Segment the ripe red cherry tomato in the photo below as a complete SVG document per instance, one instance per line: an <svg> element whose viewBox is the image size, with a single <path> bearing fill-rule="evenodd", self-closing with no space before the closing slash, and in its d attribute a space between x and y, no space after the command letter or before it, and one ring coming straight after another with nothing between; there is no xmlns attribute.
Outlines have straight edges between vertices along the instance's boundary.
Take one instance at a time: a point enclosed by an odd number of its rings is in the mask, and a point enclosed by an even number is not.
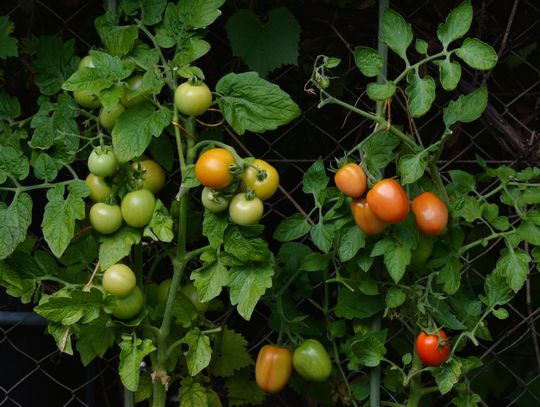
<svg viewBox="0 0 540 407"><path fill-rule="evenodd" d="M446 204L434 194L430 192L424 192L415 198L412 203L412 210L415 215L417 228L423 233L427 235L439 235L444 232L448 222L448 210Z"/></svg>
<svg viewBox="0 0 540 407"><path fill-rule="evenodd" d="M440 342L438 335L431 335L421 331L416 340L416 350L419 357L423 364L427 366L438 366L445 362L449 358L450 352L450 344L444 331L439 329Z"/></svg>
<svg viewBox="0 0 540 407"><path fill-rule="evenodd" d="M206 151L200 155L195 165L195 175L201 184L206 187L214 189L222 189L229 185L233 179L233 177L229 172L229 166L235 163L234 157L230 151L223 148L214 148Z"/></svg>
<svg viewBox="0 0 540 407"><path fill-rule="evenodd" d="M405 192L399 183L393 179L383 179L375 184L369 191L367 194L367 201L372 211L383 221L391 224L400 223L406 218L409 211L409 201Z"/></svg>
<svg viewBox="0 0 540 407"><path fill-rule="evenodd" d="M274 345L266 345L261 348L257 357L255 369L256 380L258 387L266 393L273 394L280 392L287 384L292 371L292 354L288 349L279 347Z"/></svg>
<svg viewBox="0 0 540 407"><path fill-rule="evenodd" d="M355 198L360 198L366 190L367 185L367 181L365 173L362 167L355 163L348 163L339 169L334 176L334 180L337 187L341 192L348 196Z"/></svg>
<svg viewBox="0 0 540 407"><path fill-rule="evenodd" d="M373 235L381 233L387 228L389 224L383 221L376 216L370 208L366 200L366 199L361 200L353 199L351 205L353 217L355 221L358 226L365 234L369 235Z"/></svg>
<svg viewBox="0 0 540 407"><path fill-rule="evenodd" d="M175 104L179 111L184 114L190 116L198 116L206 112L209 108L212 102L212 95L208 87L205 83L193 84L188 81L178 86L175 92Z"/></svg>
<svg viewBox="0 0 540 407"><path fill-rule="evenodd" d="M246 170L243 175L244 183L246 184L247 188L253 190L258 198L263 201L268 199L277 191L279 184L279 175L276 169L271 165L265 161L260 159L255 159L251 165Z"/></svg>

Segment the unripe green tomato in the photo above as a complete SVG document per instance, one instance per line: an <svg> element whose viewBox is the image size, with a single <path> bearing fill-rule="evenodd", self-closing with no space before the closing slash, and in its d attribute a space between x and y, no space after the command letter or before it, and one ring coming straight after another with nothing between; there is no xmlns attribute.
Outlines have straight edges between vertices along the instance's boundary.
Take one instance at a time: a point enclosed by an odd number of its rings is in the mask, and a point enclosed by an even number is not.
<svg viewBox="0 0 540 407"><path fill-rule="evenodd" d="M87 55L81 59L78 67L79 69L86 68L94 68L95 66L92 59L90 55Z"/></svg>
<svg viewBox="0 0 540 407"><path fill-rule="evenodd" d="M156 201L156 199L153 193L146 189L141 189L127 193L122 200L121 205L121 211L124 221L129 225L137 228L146 226L152 218Z"/></svg>
<svg viewBox="0 0 540 407"><path fill-rule="evenodd" d="M142 95L137 95L129 98L129 90L134 91L140 89L142 83L143 75L139 74L135 74L126 80L127 86L121 99L121 103L128 108L136 105L144 101L145 97Z"/></svg>
<svg viewBox="0 0 540 407"><path fill-rule="evenodd" d="M113 264L104 272L102 280L102 286L107 292L120 298L128 296L136 286L136 277L131 268L121 263Z"/></svg>
<svg viewBox="0 0 540 407"><path fill-rule="evenodd" d="M142 291L137 285L132 291L129 295L123 298L117 298L117 304L112 314L115 317L122 320L127 320L132 318L138 314L142 309L144 305L144 296Z"/></svg>
<svg viewBox="0 0 540 407"><path fill-rule="evenodd" d="M106 177L114 175L116 173L118 164L112 148L112 146L98 146L93 149L89 156L87 163L89 171L93 174L100 177Z"/></svg>
<svg viewBox="0 0 540 407"><path fill-rule="evenodd" d="M91 206L89 213L89 219L91 224L98 233L105 234L111 234L117 231L121 226L123 221L121 213L120 206L115 204L113 206L103 202L98 202Z"/></svg>
<svg viewBox="0 0 540 407"><path fill-rule="evenodd" d="M94 202L103 202L112 195L112 189L107 183L104 178L105 177L100 177L93 174L89 173L85 181L85 183L90 190L89 198Z"/></svg>
<svg viewBox="0 0 540 407"><path fill-rule="evenodd" d="M419 270L425 267L427 261L432 254L435 240L435 238L431 236L420 234L419 240L416 248L412 251L411 255L411 259L408 267L412 270Z"/></svg>
<svg viewBox="0 0 540 407"><path fill-rule="evenodd" d="M190 116L198 116L206 112L209 108L212 102L212 94L208 87L205 83L193 84L188 81L178 86L175 92L175 104L179 111L184 114Z"/></svg>
<svg viewBox="0 0 540 407"><path fill-rule="evenodd" d="M182 293L190 300L198 311L203 313L207 311L209 306L209 302L201 302L198 293L197 288L192 284L187 284L181 288Z"/></svg>
<svg viewBox="0 0 540 407"><path fill-rule="evenodd" d="M164 279L157 287L157 291L156 296L158 305L159 304L166 304L168 299L169 291L172 280L170 279Z"/></svg>
<svg viewBox="0 0 540 407"><path fill-rule="evenodd" d="M202 203L206 210L213 213L217 213L225 211L229 205L229 201L222 196L216 196L215 192L213 192L211 188L204 187L201 193L201 199Z"/></svg>
<svg viewBox="0 0 540 407"><path fill-rule="evenodd" d="M320 342L314 339L307 339L294 351L293 358L293 365L298 374L308 380L320 382L327 380L330 376L332 372L332 364L329 356L326 350Z"/></svg>
<svg viewBox="0 0 540 407"><path fill-rule="evenodd" d="M262 216L264 209L262 201L257 197L250 199L247 198L245 193L239 193L233 197L229 205L229 214L232 222L238 225L246 226L256 224Z"/></svg>
<svg viewBox="0 0 540 407"><path fill-rule="evenodd" d="M89 109L93 109L101 107L101 102L97 95L89 91L84 90L82 91L73 91L73 96L78 105Z"/></svg>
<svg viewBox="0 0 540 407"><path fill-rule="evenodd" d="M150 159L139 161L133 163L132 166L137 172L139 172L142 178L142 188L150 191L155 194L161 190L164 186L166 182L166 174L162 167L155 161Z"/></svg>
<svg viewBox="0 0 540 407"><path fill-rule="evenodd" d="M114 126L119 116L126 110L124 106L120 103L111 109L107 109L104 107L101 109L98 117L101 124L104 128L110 131Z"/></svg>

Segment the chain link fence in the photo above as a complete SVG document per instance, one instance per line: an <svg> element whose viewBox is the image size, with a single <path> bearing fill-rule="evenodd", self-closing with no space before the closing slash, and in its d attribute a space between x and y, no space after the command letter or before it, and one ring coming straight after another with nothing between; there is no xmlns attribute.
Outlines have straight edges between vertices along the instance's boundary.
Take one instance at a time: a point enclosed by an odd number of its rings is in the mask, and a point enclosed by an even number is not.
<svg viewBox="0 0 540 407"><path fill-rule="evenodd" d="M282 188L267 207L264 221L270 233L280 221L297 211L309 211L311 203L302 191L302 175L317 158L322 157L328 166L372 132L371 122L349 114L336 106L317 107L318 98L303 91L312 66L318 54L340 57L343 62L331 84L331 93L367 110L374 109L366 97L359 99L367 83L357 71L351 51L357 45L376 46L377 6L376 0L281 2L289 7L302 26L299 64L275 71L269 78L291 94L303 111L301 118L271 134L239 136L227 131L223 138L244 155L257 156L273 164L279 170ZM482 156L489 166L507 165L519 168L540 165L539 122L540 118L540 5L536 0L490 1L472 1L476 13L471 34L494 46L499 55L499 63L492 72L480 73L464 69L459 92L470 92L486 79L490 92L489 105L481 119L473 123L457 127L443 154L440 168L444 179L449 180L448 171L459 168L474 173L478 168L476 155ZM3 295L0 299L0 354L5 365L0 383L0 406L121 406L122 391L118 384L116 369L117 358L114 354L83 369L78 358L59 354L51 336L44 335L47 326L28 309ZM537 270L531 270L526 286L507 308L511 316L504 321L489 321L494 340L481 342L477 348L467 347L466 351L481 357L485 365L468 376L469 384L482 398L482 406L540 406L540 356L539 335L535 324L540 315L538 300L540 292ZM2 15L9 15L15 23L18 38L45 34L74 39L80 56L99 41L93 27L93 19L102 13L102 2L97 0L83 1L10 0L1 3ZM438 24L457 3L449 0L439 2L408 0L390 4L412 23L415 35L432 44ZM210 83L224 72L238 68L240 62L231 57L223 27L216 27L209 34L209 40L214 46L212 53L228 63L225 67L216 60L205 60ZM427 145L443 133L442 108L455 95L444 94L438 97L427 118L415 122L412 128ZM463 279L483 279L485 267L494 267L489 255L500 250L501 242L494 242L473 257L464 258ZM32 106L35 91L29 83L28 89L15 92L25 106ZM22 57L23 63L14 74L32 81L28 55ZM394 122L407 123L397 100L392 107ZM264 339L265 331L258 331L249 338L254 350ZM401 65L390 57L389 76L393 77ZM293 405L283 397L274 397L269 405ZM409 327L403 326L394 331L394 335L408 336ZM382 398L396 402L394 396L383 388ZM263 321L269 316L258 309L254 318ZM449 397L428 405L451 405ZM219 24L226 22L226 13Z"/></svg>

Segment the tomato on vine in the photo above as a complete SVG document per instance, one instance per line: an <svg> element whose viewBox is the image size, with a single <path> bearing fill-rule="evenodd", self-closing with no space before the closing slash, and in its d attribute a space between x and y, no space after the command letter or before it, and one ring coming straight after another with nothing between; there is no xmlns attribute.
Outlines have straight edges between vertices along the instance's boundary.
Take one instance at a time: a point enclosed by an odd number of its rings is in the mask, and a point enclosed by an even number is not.
<svg viewBox="0 0 540 407"><path fill-rule="evenodd" d="M89 219L91 224L96 231L103 234L111 234L117 231L121 227L123 220L120 208L120 206L115 204L113 206L103 202L98 202L91 206L89 213Z"/></svg>
<svg viewBox="0 0 540 407"><path fill-rule="evenodd" d="M209 302L204 302L200 301L200 298L197 289L193 284L189 283L181 288L182 293L189 299L198 311L203 313L207 311L209 306Z"/></svg>
<svg viewBox="0 0 540 407"><path fill-rule="evenodd" d="M277 191L279 184L279 175L276 169L271 165L265 161L260 159L255 159L252 164L248 166L243 175L243 179L245 184L249 190L253 190L258 198L263 201L267 200Z"/></svg>
<svg viewBox="0 0 540 407"><path fill-rule="evenodd" d="M244 226L256 224L262 216L264 209L262 201L256 197L249 199L246 193L239 193L233 197L229 205L229 214L233 223Z"/></svg>
<svg viewBox="0 0 540 407"><path fill-rule="evenodd" d="M235 159L233 155L229 150L222 148L212 148L201 154L195 164L195 174L197 179L203 186L218 190L227 187L232 182L233 178L229 171L229 167L235 163Z"/></svg>
<svg viewBox="0 0 540 407"><path fill-rule="evenodd" d="M125 320L131 319L139 313L142 309L144 305L144 296L142 290L137 286L125 297L121 298L117 298L116 306L112 313L112 315L118 319Z"/></svg>
<svg viewBox="0 0 540 407"><path fill-rule="evenodd" d="M142 189L130 192L125 195L121 202L121 211L122 217L127 224L137 228L146 226L152 218L156 201L156 199L153 193L146 189Z"/></svg>
<svg viewBox="0 0 540 407"><path fill-rule="evenodd" d="M174 98L177 109L182 113L189 116L198 116L206 112L212 103L212 95L207 85L203 82L196 84L186 81L177 87Z"/></svg>
<svg viewBox="0 0 540 407"><path fill-rule="evenodd" d="M366 190L367 184L367 180L366 175L363 169L359 164L353 163L347 163L337 171L334 177L335 184L340 191L346 195L353 198L360 198Z"/></svg>
<svg viewBox="0 0 540 407"><path fill-rule="evenodd" d="M129 90L135 91L141 88L142 84L143 75L139 74L135 74L126 80L127 85L125 89L121 99L121 103L127 108L134 106L144 101L145 98L144 95L137 95L129 98Z"/></svg>
<svg viewBox="0 0 540 407"><path fill-rule="evenodd" d="M445 362L449 358L450 352L450 344L444 331L439 329L437 337L437 335L428 334L422 331L418 336L416 340L416 351L422 363L427 366L438 366Z"/></svg>
<svg viewBox="0 0 540 407"><path fill-rule="evenodd" d="M439 235L443 233L448 223L448 210L446 205L438 196L431 192L423 192L414 199L411 206L416 220L416 225L421 232L427 235Z"/></svg>
<svg viewBox="0 0 540 407"><path fill-rule="evenodd" d="M90 193L89 197L92 201L97 202L103 202L112 195L113 192L111 187L107 183L104 178L95 175L90 172L85 180L86 186L90 189Z"/></svg>
<svg viewBox="0 0 540 407"><path fill-rule="evenodd" d="M154 160L150 159L134 162L132 165L137 175L142 181L141 187L150 191L155 194L161 190L165 186L166 180L166 174L162 167Z"/></svg>
<svg viewBox="0 0 540 407"><path fill-rule="evenodd" d="M117 263L106 269L102 278L102 285L105 291L120 298L125 297L131 293L136 286L136 277L131 268L126 265L119 263Z"/></svg>
<svg viewBox="0 0 540 407"><path fill-rule="evenodd" d="M288 383L292 370L292 354L287 348L283 348L275 345L264 345L259 351L256 362L255 369L256 382L259 388L266 393L273 394L280 392Z"/></svg>
<svg viewBox="0 0 540 407"><path fill-rule="evenodd" d="M298 374L308 380L320 382L327 380L330 376L332 372L332 364L329 356L326 350L318 340L314 339L305 339L299 347L295 349L293 356L293 364L294 368Z"/></svg>
<svg viewBox="0 0 540 407"><path fill-rule="evenodd" d="M426 266L424 265L432 254L435 241L432 236L425 235L421 233L416 248L412 250L411 255L411 259L408 267L413 270L419 270Z"/></svg>
<svg viewBox="0 0 540 407"><path fill-rule="evenodd" d="M384 179L378 182L367 192L367 201L370 208L376 216L385 222L393 224L402 222L407 216L410 206L408 198L405 192L399 183L393 179Z"/></svg>
<svg viewBox="0 0 540 407"><path fill-rule="evenodd" d="M230 201L223 196L218 194L210 188L204 187L201 193L201 200L204 207L208 211L213 213L217 213L222 212L228 208Z"/></svg>
<svg viewBox="0 0 540 407"><path fill-rule="evenodd" d="M100 111L98 118L101 125L106 129L110 131L115 125L118 118L121 114L125 112L126 108L122 104L118 103L118 104L110 109L103 107Z"/></svg>
<svg viewBox="0 0 540 407"><path fill-rule="evenodd" d="M383 221L375 215L369 206L366 199L361 200L353 199L351 203L352 213L355 222L362 231L367 235L375 235L383 232L387 228L389 224Z"/></svg>
<svg viewBox="0 0 540 407"><path fill-rule="evenodd" d="M97 146L91 153L88 158L87 164L90 171L93 174L100 177L107 177L115 174L117 170L117 161L113 151L112 146Z"/></svg>
<svg viewBox="0 0 540 407"><path fill-rule="evenodd" d="M101 102L96 94L92 92L85 90L80 91L73 91L73 96L78 105L90 109L95 109L101 107Z"/></svg>

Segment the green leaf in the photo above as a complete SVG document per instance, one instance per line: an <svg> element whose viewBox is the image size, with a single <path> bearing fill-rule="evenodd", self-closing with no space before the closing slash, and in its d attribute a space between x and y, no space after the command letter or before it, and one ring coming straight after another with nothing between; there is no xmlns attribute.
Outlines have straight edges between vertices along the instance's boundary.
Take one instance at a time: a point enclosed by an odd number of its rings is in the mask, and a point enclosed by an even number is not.
<svg viewBox="0 0 540 407"><path fill-rule="evenodd" d="M174 239L173 225L173 221L167 209L159 199L157 199L154 209L153 215L149 223L145 229L143 235L151 238L155 241L170 242Z"/></svg>
<svg viewBox="0 0 540 407"><path fill-rule="evenodd" d="M467 383L457 383L453 388L458 391L458 395L452 399L452 403L457 407L477 407L482 401L481 397L477 394L472 392L470 388Z"/></svg>
<svg viewBox="0 0 540 407"><path fill-rule="evenodd" d="M384 60L382 56L374 49L369 47L360 46L355 48L354 52L354 56L356 65L360 70L362 74L368 77L373 77L377 76L380 72L384 64Z"/></svg>
<svg viewBox="0 0 540 407"><path fill-rule="evenodd" d="M94 23L96 30L102 41L106 49L113 55L120 57L127 55L132 49L138 36L138 29L136 25L129 25L121 26L117 25L116 15L109 11L103 15L96 18Z"/></svg>
<svg viewBox="0 0 540 407"><path fill-rule="evenodd" d="M456 123L456 122L469 123L479 118L484 111L487 105L488 95L487 87L484 83L482 86L469 94L460 96L459 98L450 102L443 110L443 120L447 128Z"/></svg>
<svg viewBox="0 0 540 407"><path fill-rule="evenodd" d="M150 67L158 64L159 58L159 51L155 48L150 48L147 44L137 41L134 46L131 52L127 57L127 59L135 63L146 67Z"/></svg>
<svg viewBox="0 0 540 407"><path fill-rule="evenodd" d="M369 332L356 340L351 345L351 350L356 360L356 362L362 365L370 367L377 367L383 359L386 352L385 345L377 333Z"/></svg>
<svg viewBox="0 0 540 407"><path fill-rule="evenodd" d="M328 223L324 223L321 218L318 223L312 226L310 231L310 235L311 239L316 246L324 253L328 253L332 247L334 234L334 230L333 225Z"/></svg>
<svg viewBox="0 0 540 407"><path fill-rule="evenodd" d="M3 90L0 90L0 120L13 119L21 115L21 107L19 101L16 96L11 96ZM8 145L4 140L0 141L0 145ZM17 141L16 145L17 147L19 143Z"/></svg>
<svg viewBox="0 0 540 407"><path fill-rule="evenodd" d="M32 200L29 194L23 192L15 196L13 200L7 208L5 205L0 205L0 260L4 259L10 255L17 247L21 243L26 239L27 230L32 222Z"/></svg>
<svg viewBox="0 0 540 407"><path fill-rule="evenodd" d="M416 39L415 44L415 48L418 53L428 56L428 50L429 44L424 40L420 39Z"/></svg>
<svg viewBox="0 0 540 407"><path fill-rule="evenodd" d="M380 296L366 295L358 291L353 292L347 289L342 289L339 291L337 304L334 311L337 317L349 319L360 318L358 319L368 318L374 315L384 309L385 305L384 299Z"/></svg>
<svg viewBox="0 0 540 407"><path fill-rule="evenodd" d="M520 238L535 246L540 246L540 228L534 222L530 221L523 221L518 228L518 231Z"/></svg>
<svg viewBox="0 0 540 407"><path fill-rule="evenodd" d="M508 318L509 316L509 315L508 311L504 308L497 308L499 309L494 309L492 312L494 316L498 319L503 320Z"/></svg>
<svg viewBox="0 0 540 407"><path fill-rule="evenodd" d="M57 177L58 173L58 169L56 161L48 154L43 152L38 152L33 156L35 157L32 162L32 166L34 167L34 174L38 179L42 179L49 182L53 181Z"/></svg>
<svg viewBox="0 0 540 407"><path fill-rule="evenodd" d="M179 407L207 407L211 405L209 401L209 397L206 389L199 383L195 382L190 378L186 378L182 380L179 393L180 393L180 402Z"/></svg>
<svg viewBox="0 0 540 407"><path fill-rule="evenodd" d="M407 76L408 85L405 90L405 91L409 99L408 104L409 110L412 116L416 118L424 115L429 111L435 98L436 85L434 80L431 76L427 75L421 78L416 70L415 72Z"/></svg>
<svg viewBox="0 0 540 407"><path fill-rule="evenodd" d="M237 305L238 312L244 319L249 320L254 309L261 296L265 293L266 289L272 287L272 277L274 273L273 259L265 263L249 263L241 265L235 265L231 268L229 285L230 291L230 301L233 306Z"/></svg>
<svg viewBox="0 0 540 407"><path fill-rule="evenodd" d="M195 29L200 29L205 28L212 24L221 14L219 8L224 4L225 0L184 0L177 4L179 20L184 24L186 28Z"/></svg>
<svg viewBox="0 0 540 407"><path fill-rule="evenodd" d="M406 52L413 39L413 35L411 25L407 23L401 15L392 9L387 8L384 12L382 20L382 30L381 28L382 39L388 46L391 49L404 60L407 60Z"/></svg>
<svg viewBox="0 0 540 407"><path fill-rule="evenodd" d="M312 194L317 198L321 192L325 190L329 182L329 178L326 174L323 160L319 158L319 159L312 164L306 172L303 177L303 181L302 188L303 192L307 194Z"/></svg>
<svg viewBox="0 0 540 407"><path fill-rule="evenodd" d="M301 27L292 13L285 7L279 7L270 10L263 23L261 19L248 9L239 9L230 17L225 26L234 56L241 58L251 70L258 72L261 77L265 77L273 70L283 65L297 65Z"/></svg>
<svg viewBox="0 0 540 407"><path fill-rule="evenodd" d="M449 194L453 193L459 195L464 195L474 190L476 186L476 181L474 177L470 174L461 170L452 170L448 173L453 181L447 185L447 190Z"/></svg>
<svg viewBox="0 0 540 407"><path fill-rule="evenodd" d="M82 220L85 216L85 207L84 198L90 193L83 181L74 181L68 184L68 196L64 200L64 187L58 184L47 192L47 196L48 202L45 206L43 218L41 225L43 231L43 235L53 254L57 257L61 257L74 235L76 220Z"/></svg>
<svg viewBox="0 0 540 407"><path fill-rule="evenodd" d="M437 299L431 299L430 303L432 307L433 311L433 315L436 321L441 325L449 328L455 330L463 330L467 328L456 316L450 307L447 303L441 300Z"/></svg>
<svg viewBox="0 0 540 407"><path fill-rule="evenodd" d="M52 335L58 348L60 352L65 353L69 355L73 355L72 340L73 332L70 327L66 327L60 324L49 322L47 326L47 332Z"/></svg>
<svg viewBox="0 0 540 407"><path fill-rule="evenodd" d="M441 394L445 394L449 392L458 381L461 374L462 363L459 358L452 358L446 363L434 369L432 373L434 377L438 387Z"/></svg>
<svg viewBox="0 0 540 407"><path fill-rule="evenodd" d="M101 243L99 249L99 256L100 266L103 271L131 253L131 249L134 244L138 244L141 240L141 235L137 230L127 226L122 228L112 235L106 236L101 236L100 239Z"/></svg>
<svg viewBox="0 0 540 407"><path fill-rule="evenodd" d="M260 133L275 129L279 126L288 123L300 115L301 111L296 103L278 86L260 78L256 72L248 72L240 74L232 73L223 76L216 85L216 92L220 95L217 100L225 119L238 134L242 135L247 131Z"/></svg>
<svg viewBox="0 0 540 407"><path fill-rule="evenodd" d="M531 261L530 255L526 252L520 249L515 250L513 249L506 248L501 251L501 256L498 260L494 272L505 277L510 288L515 292L519 291L527 279L529 271L529 264Z"/></svg>
<svg viewBox="0 0 540 407"><path fill-rule="evenodd" d="M228 403L229 407L233 407L247 405L258 405L262 404L266 397L262 390L257 386L254 380L250 378L250 373L254 370L250 368L246 368L226 380L225 387L227 389Z"/></svg>
<svg viewBox="0 0 540 407"><path fill-rule="evenodd" d="M165 127L169 124L172 119L172 113L168 108L164 107L156 109L153 104L147 102L143 102L126 110L117 120L112 132L112 136L113 148L117 159L121 164L128 161L143 154L150 143L153 137L159 137Z"/></svg>
<svg viewBox="0 0 540 407"><path fill-rule="evenodd" d="M0 16L0 58L3 59L10 57L18 57L18 39L9 36L14 30L14 23L10 21L9 16Z"/></svg>
<svg viewBox="0 0 540 407"><path fill-rule="evenodd" d="M318 253L310 253L303 258L300 263L299 269L303 271L311 272L316 271L322 271L327 269L330 261L329 256Z"/></svg>
<svg viewBox="0 0 540 407"><path fill-rule="evenodd" d="M250 355L247 351L247 341L241 334L229 329L225 327L220 340L215 341L213 352L213 358L209 369L213 375L220 377L229 377L234 375L236 371L248 366L253 365L253 361Z"/></svg>
<svg viewBox="0 0 540 407"><path fill-rule="evenodd" d="M397 245L394 241L388 239L378 240L371 253L372 258L380 255L384 255L384 263L390 275L395 283L399 282L405 273L406 267L410 262L412 248L409 244L401 243Z"/></svg>
<svg viewBox="0 0 540 407"><path fill-rule="evenodd" d="M122 383L129 390L135 392L138 388L140 373L140 369L141 363L145 357L155 351L156 349L151 340L147 339L142 340L133 335L122 335L122 341L118 344L121 350L120 355L119 372Z"/></svg>
<svg viewBox="0 0 540 407"><path fill-rule="evenodd" d="M89 363L97 357L102 358L104 357L106 351L113 346L115 338L114 331L107 325L108 319L104 318L101 318L88 325L81 326L76 344L77 350L80 354L81 360L84 366L88 366Z"/></svg>
<svg viewBox="0 0 540 407"><path fill-rule="evenodd" d="M486 297L481 297L482 302L483 302L489 307L494 307L498 305L503 305L509 302L513 297L513 293L508 284L506 280L505 276L500 275L493 273L486 277L484 285L484 289L486 293Z"/></svg>
<svg viewBox="0 0 540 407"><path fill-rule="evenodd" d="M365 246L365 234L360 230L356 224L353 224L342 230L339 241L338 253L339 259L343 262L347 261L351 259L357 254L359 250Z"/></svg>
<svg viewBox="0 0 540 407"><path fill-rule="evenodd" d="M447 294L452 295L456 293L460 286L461 278L461 269L464 267L458 257L445 257L440 262L442 266L437 276L436 280L438 284L443 284L443 289Z"/></svg>
<svg viewBox="0 0 540 407"><path fill-rule="evenodd" d="M462 69L460 64L447 58L443 60L433 61L439 68L439 78L442 86L444 90L449 91L454 90L457 86L461 78Z"/></svg>
<svg viewBox="0 0 540 407"><path fill-rule="evenodd" d="M264 262L271 258L272 254L268 247L267 243L264 239L253 237L237 226L231 226L225 231L224 242L224 250L233 256L241 262Z"/></svg>
<svg viewBox="0 0 540 407"><path fill-rule="evenodd" d="M212 350L210 346L210 339L197 328L194 328L187 333L184 338L184 343L188 346L188 350L186 356L188 369L191 376L195 376L208 366L210 362L212 354Z"/></svg>
<svg viewBox="0 0 540 407"><path fill-rule="evenodd" d="M395 93L396 87L392 81L388 81L383 84L375 82L369 83L367 86L366 91L369 98L375 101L384 101L392 97Z"/></svg>
<svg viewBox="0 0 540 407"><path fill-rule="evenodd" d="M100 315L101 310L105 305L102 292L97 289L93 289L89 292L78 290L73 290L70 292L63 290L58 291L44 300L34 309L36 313L51 321L59 323L63 325L70 325L78 323L83 324L87 324L97 319Z"/></svg>
<svg viewBox="0 0 540 407"><path fill-rule="evenodd" d="M206 302L218 296L221 292L223 287L229 284L229 275L228 270L223 263L220 256L216 256L214 253L206 252L200 257L204 262L202 267L192 272L190 277L198 291L200 297L200 301Z"/></svg>
<svg viewBox="0 0 540 407"><path fill-rule="evenodd" d="M489 45L476 38L466 38L461 47L455 50L456 54L468 65L473 68L479 70L487 70L491 69L496 65L498 58L496 51Z"/></svg>
<svg viewBox="0 0 540 407"><path fill-rule="evenodd" d="M421 153L417 154L406 154L401 156L399 160L399 169L401 176L401 181L404 185L413 183L422 177L427 167L428 162L428 158L425 153Z"/></svg>
<svg viewBox="0 0 540 407"><path fill-rule="evenodd" d="M191 37L183 43L183 46L178 53L174 56L173 60L175 65L179 67L183 66L188 65L205 55L210 51L211 47L209 43L199 38L195 37Z"/></svg>
<svg viewBox="0 0 540 407"><path fill-rule="evenodd" d="M401 306L405 301L406 300L406 296L405 292L400 289L399 287L393 286L387 291L386 298L386 305L390 308L397 308Z"/></svg>
<svg viewBox="0 0 540 407"><path fill-rule="evenodd" d="M226 229L229 223L225 214L213 213L205 211L203 222L203 235L207 237L209 242L212 247L217 248L223 243L224 235Z"/></svg>
<svg viewBox="0 0 540 407"><path fill-rule="evenodd" d="M394 150L400 145L400 141L399 137L385 130L379 130L361 143L361 150L363 154L364 163L372 173L373 172L385 167L395 158Z"/></svg>
<svg viewBox="0 0 540 407"><path fill-rule="evenodd" d="M304 215L297 213L286 219L281 222L277 227L274 232L273 238L280 242L285 242L295 240L300 238L306 235L309 231L311 227Z"/></svg>
<svg viewBox="0 0 540 407"><path fill-rule="evenodd" d="M470 0L466 0L450 12L445 21L438 26L437 32L437 36L445 49L452 42L464 36L469 31L473 16L473 9Z"/></svg>

